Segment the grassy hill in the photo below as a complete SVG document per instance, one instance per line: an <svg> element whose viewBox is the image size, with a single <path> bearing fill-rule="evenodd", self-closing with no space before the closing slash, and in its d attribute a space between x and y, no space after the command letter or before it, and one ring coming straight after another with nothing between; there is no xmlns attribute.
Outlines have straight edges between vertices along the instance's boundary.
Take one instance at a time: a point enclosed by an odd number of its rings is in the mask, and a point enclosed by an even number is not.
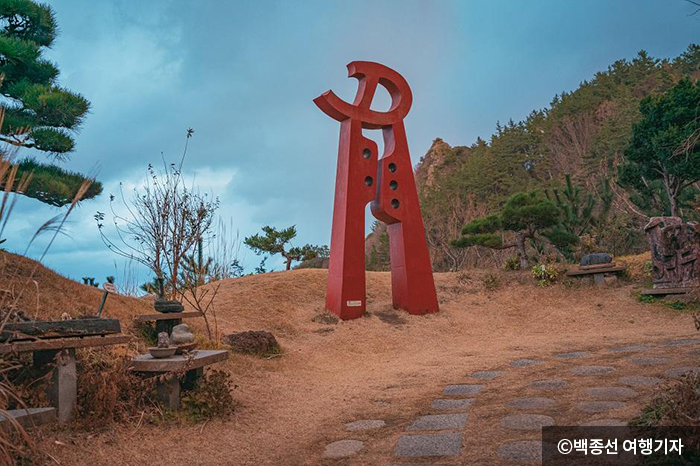
<svg viewBox="0 0 700 466"><path fill-rule="evenodd" d="M604 179L609 179L615 193L610 222L594 235L592 248L618 254L635 253L645 249L646 245L641 231L650 214L663 212L649 212L639 207L643 200L637 199L617 184L617 166L623 158L633 125L639 118L639 103L646 95L665 92L684 76L696 80L700 78L700 45L690 45L684 54L672 59L654 59L642 50L633 60L621 59L582 83L576 90L555 95L548 107L532 111L524 121L497 123L495 132L488 140L480 138L469 146L453 146L438 138L417 166L416 176L428 241L434 269L438 271L457 270L466 266L486 266L500 263L509 252L497 253L485 250L456 250L449 246L449 240L459 237L462 225L472 219L495 212L511 194L518 191L550 188L563 185L565 175L570 174L574 182L595 195ZM377 226L367 244L368 267L375 270L385 269L388 264L387 243L383 227ZM684 212L684 216L690 216L693 212Z"/></svg>

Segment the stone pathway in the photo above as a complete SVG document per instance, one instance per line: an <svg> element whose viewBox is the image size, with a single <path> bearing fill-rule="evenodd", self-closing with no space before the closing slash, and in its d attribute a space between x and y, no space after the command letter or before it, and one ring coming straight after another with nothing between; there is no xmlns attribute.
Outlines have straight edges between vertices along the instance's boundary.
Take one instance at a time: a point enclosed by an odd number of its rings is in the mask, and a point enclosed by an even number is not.
<svg viewBox="0 0 700 466"><path fill-rule="evenodd" d="M689 372L700 373L700 366L694 365L700 352L700 339L682 338L659 343L579 349L574 351L552 353L550 357L523 358L506 361L503 366L473 372L461 380L435 391L440 394L426 404L425 411L408 422L392 422L381 419L361 419L345 424L346 437L366 431L366 435L343 439L326 445L323 456L328 462L322 464L370 464L362 460L373 443L386 452L383 464L390 466L429 466L467 464L541 464L541 427L556 425L613 426L625 425L631 418L635 417L660 384L676 379Z"/></svg>

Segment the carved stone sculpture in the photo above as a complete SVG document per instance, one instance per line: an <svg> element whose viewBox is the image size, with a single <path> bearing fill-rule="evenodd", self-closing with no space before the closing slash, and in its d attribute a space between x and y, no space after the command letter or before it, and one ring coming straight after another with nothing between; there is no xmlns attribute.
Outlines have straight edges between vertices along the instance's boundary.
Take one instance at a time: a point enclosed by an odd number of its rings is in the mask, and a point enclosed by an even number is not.
<svg viewBox="0 0 700 466"><path fill-rule="evenodd" d="M169 337L167 333L168 332L161 332L158 334L158 338L157 347L160 348L168 348L170 345Z"/></svg>
<svg viewBox="0 0 700 466"><path fill-rule="evenodd" d="M698 261L700 257L700 226L695 222L684 222L678 217L653 217L645 227L645 231L651 251L652 261L652 280L654 289L683 288L695 287L700 285L700 271Z"/></svg>

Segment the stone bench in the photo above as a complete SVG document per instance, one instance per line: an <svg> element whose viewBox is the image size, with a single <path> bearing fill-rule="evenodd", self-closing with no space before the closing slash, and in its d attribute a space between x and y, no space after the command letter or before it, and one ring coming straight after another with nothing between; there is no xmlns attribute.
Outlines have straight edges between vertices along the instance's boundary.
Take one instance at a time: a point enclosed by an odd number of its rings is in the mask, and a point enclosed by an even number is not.
<svg viewBox="0 0 700 466"><path fill-rule="evenodd" d="M158 399L169 408L175 410L179 408L181 387L187 389L193 388L202 376L204 367L228 359L228 350L195 350L186 355L176 355L166 358L155 358L148 354L139 355L132 360L131 370L137 372L162 374L182 371L186 371L184 379L181 383L177 377L159 378L156 384Z"/></svg>
<svg viewBox="0 0 700 466"><path fill-rule="evenodd" d="M115 334L117 335L92 336L69 338L55 338L43 340L37 340L19 341L0 344L0 355L4 354L33 353L33 366L41 372L48 372L49 369L53 368L47 391L50 404L56 408L59 423L64 424L70 421L77 398L77 376L75 354L75 348L81 348L107 346L129 343L133 338L129 335Z"/></svg>
<svg viewBox="0 0 700 466"><path fill-rule="evenodd" d="M583 278L592 275L594 283L598 286L605 286L606 284L605 277L610 275L614 276L626 270L626 265L608 264L600 264L602 265L581 266L576 269L567 271L565 276Z"/></svg>
<svg viewBox="0 0 700 466"><path fill-rule="evenodd" d="M55 422L57 418L55 408L50 407L48 408L32 408L9 410L2 414L0 414L0 429L7 430L11 430L12 421L14 421L24 428L27 428Z"/></svg>

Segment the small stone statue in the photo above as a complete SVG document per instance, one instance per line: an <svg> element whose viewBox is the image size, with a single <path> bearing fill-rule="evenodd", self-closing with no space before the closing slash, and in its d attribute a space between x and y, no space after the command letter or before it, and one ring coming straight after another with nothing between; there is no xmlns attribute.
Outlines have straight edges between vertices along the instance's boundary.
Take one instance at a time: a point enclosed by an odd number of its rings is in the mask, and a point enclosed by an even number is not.
<svg viewBox="0 0 700 466"><path fill-rule="evenodd" d="M169 337L167 333L168 332L160 332L158 335L158 340L157 347L160 348L168 348L170 345Z"/></svg>
<svg viewBox="0 0 700 466"><path fill-rule="evenodd" d="M188 344L193 342L195 338L194 334L190 330L187 324L179 324L174 327L171 333L170 340L170 344L175 346Z"/></svg>
<svg viewBox="0 0 700 466"><path fill-rule="evenodd" d="M645 231L651 251L652 263L652 280L654 289L683 288L700 287L700 270L698 266L700 257L700 225L695 222L684 222L680 217L653 217L645 227Z"/></svg>

